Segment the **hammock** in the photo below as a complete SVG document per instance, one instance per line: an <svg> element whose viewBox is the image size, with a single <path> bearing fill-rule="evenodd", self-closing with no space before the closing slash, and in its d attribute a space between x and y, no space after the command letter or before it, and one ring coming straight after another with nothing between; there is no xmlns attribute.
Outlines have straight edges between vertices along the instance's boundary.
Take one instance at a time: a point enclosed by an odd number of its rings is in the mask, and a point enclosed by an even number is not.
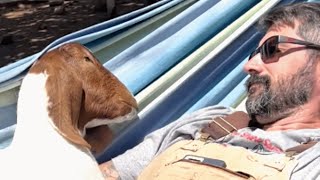
<svg viewBox="0 0 320 180"><path fill-rule="evenodd" d="M256 20L267 11L278 5L302 1L302 0L215 0L163 0L155 4L114 19L81 30L58 39L46 47L43 51L4 67L0 69L0 149L8 146L12 140L16 121L16 109L17 95L21 81L27 70L40 55L59 45L69 42L80 42L89 48L101 62L123 82L135 96L138 102L140 110L138 119L133 122L112 127L116 134L116 138L97 159L100 162L104 162L134 146L143 140L144 136L152 131L162 127L178 118L196 110L210 105L219 104L244 110L243 102L246 97L244 83L248 75L242 72L242 68L250 52L255 48L262 36L254 27Z"/></svg>

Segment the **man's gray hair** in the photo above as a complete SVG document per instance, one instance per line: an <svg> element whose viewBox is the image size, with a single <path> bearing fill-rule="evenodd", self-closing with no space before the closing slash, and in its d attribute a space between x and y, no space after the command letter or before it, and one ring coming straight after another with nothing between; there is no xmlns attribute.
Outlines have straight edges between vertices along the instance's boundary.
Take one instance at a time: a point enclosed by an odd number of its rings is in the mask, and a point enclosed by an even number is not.
<svg viewBox="0 0 320 180"><path fill-rule="evenodd" d="M258 23L258 27L262 29L263 31L267 31L270 27L275 28L283 27L284 26L288 26L294 28L297 26L297 34L305 40L316 44L320 44L320 3L314 2L303 2L299 3L281 6L275 8L270 11L260 19ZM311 51L310 58L314 58L320 55L320 51Z"/></svg>

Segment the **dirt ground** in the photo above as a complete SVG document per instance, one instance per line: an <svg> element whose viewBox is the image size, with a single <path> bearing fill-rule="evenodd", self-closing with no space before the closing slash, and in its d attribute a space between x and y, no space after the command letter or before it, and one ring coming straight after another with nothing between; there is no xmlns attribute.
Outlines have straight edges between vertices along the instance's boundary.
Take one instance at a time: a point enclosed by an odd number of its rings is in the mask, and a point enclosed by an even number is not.
<svg viewBox="0 0 320 180"><path fill-rule="evenodd" d="M49 4L49 2L28 2L22 1L11 3L0 3L0 67L4 66L15 61L36 53L40 51L53 41L65 35L87 27L107 20L146 6L157 1L154 0L149 2L145 0L116 0L115 8L110 16L108 16L106 11L96 8L91 1L85 0L65 0L62 5Z"/></svg>

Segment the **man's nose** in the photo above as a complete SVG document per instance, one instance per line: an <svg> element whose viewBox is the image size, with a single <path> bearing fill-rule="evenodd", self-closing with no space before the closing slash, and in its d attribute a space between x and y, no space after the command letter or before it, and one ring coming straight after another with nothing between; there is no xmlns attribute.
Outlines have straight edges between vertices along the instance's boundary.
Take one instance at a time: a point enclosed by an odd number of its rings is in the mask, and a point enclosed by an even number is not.
<svg viewBox="0 0 320 180"><path fill-rule="evenodd" d="M262 72L262 68L263 62L260 57L260 53L257 54L247 61L244 66L244 71L249 74L258 74Z"/></svg>

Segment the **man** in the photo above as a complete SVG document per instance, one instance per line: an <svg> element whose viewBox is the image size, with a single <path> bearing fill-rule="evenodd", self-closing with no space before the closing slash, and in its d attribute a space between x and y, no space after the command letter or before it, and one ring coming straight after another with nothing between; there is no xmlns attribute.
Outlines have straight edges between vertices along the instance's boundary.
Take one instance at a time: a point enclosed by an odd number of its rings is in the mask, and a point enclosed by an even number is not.
<svg viewBox="0 0 320 180"><path fill-rule="evenodd" d="M318 79L320 75L320 24L320 3L300 3L276 8L260 19L259 24L265 32L265 36L261 40L257 49L251 55L248 61L243 68L250 76L246 84L248 91L248 98L246 104L247 111L250 118L251 127L245 127L216 140L211 140L209 144L225 144L228 148L241 147L250 153L270 155L285 155L288 149L320 140L320 93L320 83ZM165 127L149 134L141 144L106 163L100 166L109 178L135 179L142 171L144 175L159 170L152 168L158 158L174 145L183 140L199 139L201 135L201 129L209 124L214 118L225 117L233 112L232 109L217 106L202 109L185 118L181 118ZM320 174L320 142L303 149L300 153L290 156L289 161L295 159L286 177L292 179L316 179ZM158 175L166 174L165 171L159 171ZM159 166L161 170L165 166Z"/></svg>

